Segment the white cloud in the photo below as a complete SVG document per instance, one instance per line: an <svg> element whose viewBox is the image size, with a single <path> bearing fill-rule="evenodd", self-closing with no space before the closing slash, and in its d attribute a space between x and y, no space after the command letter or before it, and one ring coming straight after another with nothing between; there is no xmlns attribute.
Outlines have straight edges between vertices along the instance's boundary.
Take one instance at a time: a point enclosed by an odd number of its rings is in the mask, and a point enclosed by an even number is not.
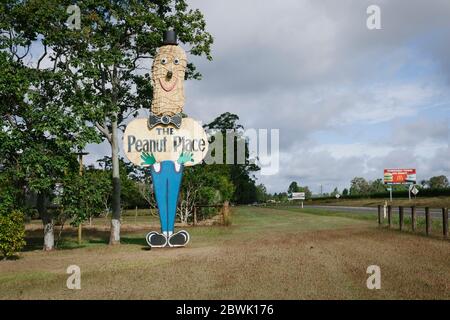
<svg viewBox="0 0 450 320"><path fill-rule="evenodd" d="M450 70L448 61L450 30L450 2L443 0L426 1L378 1L382 12L382 31L369 31L366 27L366 9L373 1L299 1L289 0L277 5L270 0L213 2L189 1L203 11L215 40L213 55L215 59L211 64L195 59L204 75L204 81L189 84L187 93L188 101L186 111L207 121L220 113L228 111L238 114L246 128L280 128L281 168L279 176L261 177L271 191L281 191L286 189L290 181L297 180L318 190L320 184L329 187L346 186L354 176L379 177L384 166L416 166L420 174L427 178L448 168L442 157L442 149L447 143L443 138L443 125L438 119L438 113L450 108L450 97L446 79L450 79ZM358 131L350 132L356 126Z"/></svg>
<svg viewBox="0 0 450 320"><path fill-rule="evenodd" d="M269 191L283 191L293 179L309 185L317 192L321 183L326 191L330 191L336 186L344 188L354 176L365 176L370 179L381 177L383 167L398 166L417 167L419 176L426 178L449 170L448 144L443 121L436 120L445 108L450 109L450 98L447 81L450 77L449 53L450 23L448 16L450 5L448 0L422 1L418 0L378 1L382 11L382 30L370 31L366 28L366 8L374 1L330 0L317 1L287 0L277 4L270 0L238 1L210 1L190 0L190 4L201 9L206 18L208 28L215 38L212 63L202 58L189 57L203 74L203 81L191 81L187 83L185 112L192 117L207 122L226 111L238 114L246 128L280 128L281 168L279 175L259 178L268 186ZM92 149L92 156L110 151L103 147ZM317 138L317 134L324 132L330 138ZM354 126L359 126L358 131L349 133ZM336 142L335 137L346 140Z"/></svg>
<svg viewBox="0 0 450 320"><path fill-rule="evenodd" d="M349 110L339 119L344 124L355 122L365 121L369 123L375 123L389 121L397 118L417 115L420 109L425 108L432 103L440 93L437 88L433 88L424 86L420 83L410 84L390 85L388 82L384 84L374 86L367 89L363 87L363 92L357 92L355 97L352 99L353 103L353 107Z"/></svg>

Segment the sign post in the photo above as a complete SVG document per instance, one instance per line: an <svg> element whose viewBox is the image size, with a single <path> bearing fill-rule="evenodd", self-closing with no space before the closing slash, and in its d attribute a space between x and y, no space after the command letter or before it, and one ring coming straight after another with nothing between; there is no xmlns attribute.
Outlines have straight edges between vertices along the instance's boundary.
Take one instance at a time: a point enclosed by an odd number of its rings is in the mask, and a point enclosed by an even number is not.
<svg viewBox="0 0 450 320"><path fill-rule="evenodd" d="M394 184L403 185L407 184L408 185L412 185L416 184L416 169L384 169L384 184L389 185L390 197L390 201L392 201L392 190ZM409 198L411 201L410 191L411 193L411 187L409 187Z"/></svg>
<svg viewBox="0 0 450 320"><path fill-rule="evenodd" d="M305 199L305 192L293 192L289 198L288 199L289 201L294 200L303 200L301 201L301 205L302 209L304 207L303 202Z"/></svg>
<svg viewBox="0 0 450 320"><path fill-rule="evenodd" d="M388 184L387 190L389 191L390 195L390 200L392 203L392 184Z"/></svg>
<svg viewBox="0 0 450 320"><path fill-rule="evenodd" d="M414 196L416 200L416 196L419 192L419 191L414 184L411 190L411 192Z"/></svg>

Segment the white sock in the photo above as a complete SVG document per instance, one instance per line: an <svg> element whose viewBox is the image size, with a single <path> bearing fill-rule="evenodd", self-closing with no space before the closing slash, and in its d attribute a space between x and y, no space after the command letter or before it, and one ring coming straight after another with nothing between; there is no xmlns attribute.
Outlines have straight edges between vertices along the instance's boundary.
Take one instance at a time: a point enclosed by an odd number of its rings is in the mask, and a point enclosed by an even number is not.
<svg viewBox="0 0 450 320"><path fill-rule="evenodd" d="M169 238L173 233L172 231L163 231L162 233L165 237Z"/></svg>
<svg viewBox="0 0 450 320"><path fill-rule="evenodd" d="M161 164L158 162L157 162L153 164L153 169L154 167L155 172L159 172L161 169Z"/></svg>

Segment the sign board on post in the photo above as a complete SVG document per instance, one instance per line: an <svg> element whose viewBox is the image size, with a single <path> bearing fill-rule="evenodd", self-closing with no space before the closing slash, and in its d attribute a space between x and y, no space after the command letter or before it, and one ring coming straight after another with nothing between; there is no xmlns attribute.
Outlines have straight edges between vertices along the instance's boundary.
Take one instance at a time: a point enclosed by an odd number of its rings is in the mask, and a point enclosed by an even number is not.
<svg viewBox="0 0 450 320"><path fill-rule="evenodd" d="M413 186L412 190L411 188L411 192L415 197L419 192L419 190L415 187L417 186Z"/></svg>
<svg viewBox="0 0 450 320"><path fill-rule="evenodd" d="M125 130L123 142L123 149L125 154L130 161L139 167L142 163L141 155L144 153L152 153L157 162L168 161L176 161L182 152L187 152L192 153L192 161L188 161L184 166L192 166L202 162L208 151L208 141L206 133L200 124L196 121L190 118L183 118L181 124L180 128L158 125L150 129L147 123L147 119L136 119L129 123Z"/></svg>
<svg viewBox="0 0 450 320"><path fill-rule="evenodd" d="M390 192L390 199L392 202L392 185L398 184L399 185L409 184L412 185L416 184L416 169L384 169L384 183L391 186L389 190ZM411 193L411 188L409 188L409 198L411 201L410 191Z"/></svg>
<svg viewBox="0 0 450 320"><path fill-rule="evenodd" d="M300 200L302 201L301 204L302 209L303 207L303 200L305 200L305 192L293 192L289 198L288 199L289 201L294 200Z"/></svg>
<svg viewBox="0 0 450 320"><path fill-rule="evenodd" d="M290 198L290 200L305 200L305 192L294 192Z"/></svg>
<svg viewBox="0 0 450 320"><path fill-rule="evenodd" d="M339 193L338 193L334 196L338 199L341 197Z"/></svg>
<svg viewBox="0 0 450 320"><path fill-rule="evenodd" d="M392 185L390 185L387 187L387 191L389 191L390 195L390 201L392 201L392 193L393 189Z"/></svg>
<svg viewBox="0 0 450 320"><path fill-rule="evenodd" d="M416 169L384 169L384 184L415 184L417 179L416 178Z"/></svg>

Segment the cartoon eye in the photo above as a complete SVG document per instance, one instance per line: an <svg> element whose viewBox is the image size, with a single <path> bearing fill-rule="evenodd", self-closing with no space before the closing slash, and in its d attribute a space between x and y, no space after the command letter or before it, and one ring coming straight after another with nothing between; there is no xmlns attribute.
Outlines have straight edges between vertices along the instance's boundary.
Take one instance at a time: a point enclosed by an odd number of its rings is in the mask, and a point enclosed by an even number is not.
<svg viewBox="0 0 450 320"><path fill-rule="evenodd" d="M162 66L163 65L167 64L167 58L162 58L161 61Z"/></svg>
<svg viewBox="0 0 450 320"><path fill-rule="evenodd" d="M180 63L180 60L177 58L174 59L174 64L177 65Z"/></svg>

